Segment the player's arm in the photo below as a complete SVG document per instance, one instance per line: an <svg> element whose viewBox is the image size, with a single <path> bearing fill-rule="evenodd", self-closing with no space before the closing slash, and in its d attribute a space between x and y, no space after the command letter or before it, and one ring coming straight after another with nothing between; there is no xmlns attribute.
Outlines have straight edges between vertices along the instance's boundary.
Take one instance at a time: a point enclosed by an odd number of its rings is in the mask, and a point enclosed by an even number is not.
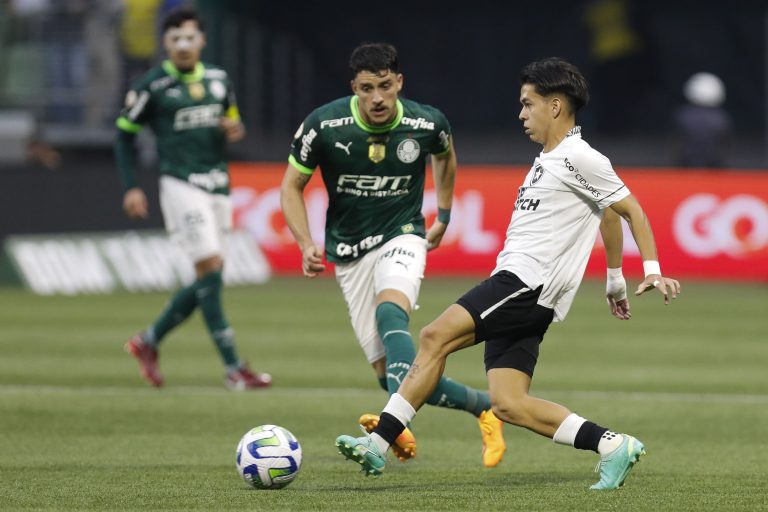
<svg viewBox="0 0 768 512"><path fill-rule="evenodd" d="M650 224L638 201L631 195L611 205L610 209L626 220L630 227L634 239L639 249L643 262L645 278L634 293L637 295L654 288L658 289L663 295L665 304L669 304L669 294L675 299L680 291L680 285L677 280L663 277L661 273L654 239Z"/></svg>
<svg viewBox="0 0 768 512"><path fill-rule="evenodd" d="M433 224L428 230L427 234L428 250L432 250L438 247L444 235L449 223L452 204L455 181L457 170L457 160L453 142L451 141L449 149L441 154L431 155L432 167L437 196L438 214Z"/></svg>
<svg viewBox="0 0 768 512"><path fill-rule="evenodd" d="M123 201L123 209L130 218L139 219L148 217L148 203L145 193L138 185L135 172L136 164L135 150L134 145L136 134L142 127L131 122L122 115L117 122L118 128L114 143L114 149L117 167L124 192Z"/></svg>
<svg viewBox="0 0 768 512"><path fill-rule="evenodd" d="M293 164L288 164L281 186L280 198L282 211L287 224L293 235L302 253L302 269L305 276L312 277L325 270L325 266L322 262L322 249L314 243L309 227L306 207L303 194L304 190L312 175L296 168Z"/></svg>
<svg viewBox="0 0 768 512"><path fill-rule="evenodd" d="M621 320L627 320L631 318L630 307L626 291L626 282L623 276L622 269L623 237L621 219L617 213L610 208L606 208L600 226L600 230L606 254L607 272L606 296L612 315Z"/></svg>

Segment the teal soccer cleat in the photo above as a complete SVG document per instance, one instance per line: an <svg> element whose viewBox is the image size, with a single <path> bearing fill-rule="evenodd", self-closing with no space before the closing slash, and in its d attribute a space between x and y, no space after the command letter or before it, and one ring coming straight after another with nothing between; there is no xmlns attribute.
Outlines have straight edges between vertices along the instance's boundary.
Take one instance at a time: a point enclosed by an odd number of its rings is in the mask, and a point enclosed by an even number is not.
<svg viewBox="0 0 768 512"><path fill-rule="evenodd" d="M590 489L602 490L609 489L617 489L623 485L626 478L632 468L646 452L643 443L631 436L622 433L624 438L622 444L612 452L602 457L596 469L600 474L600 481L590 487Z"/></svg>
<svg viewBox="0 0 768 512"><path fill-rule="evenodd" d="M384 456L367 433L365 436L356 438L348 435L342 435L337 438L335 444L338 448L340 453L347 459L351 459L362 466L362 470L366 476L371 475L375 477L381 475L385 467L386 461Z"/></svg>

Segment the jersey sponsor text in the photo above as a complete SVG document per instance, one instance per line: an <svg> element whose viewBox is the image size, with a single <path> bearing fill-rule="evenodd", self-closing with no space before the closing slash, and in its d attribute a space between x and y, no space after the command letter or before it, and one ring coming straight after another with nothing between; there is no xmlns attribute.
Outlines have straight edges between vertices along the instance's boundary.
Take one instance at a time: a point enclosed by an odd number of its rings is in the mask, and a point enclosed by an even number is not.
<svg viewBox="0 0 768 512"><path fill-rule="evenodd" d="M229 186L229 177L227 173L213 168L209 173L195 173L189 174L188 181L191 184L209 191L215 190L219 188L223 188Z"/></svg>
<svg viewBox="0 0 768 512"><path fill-rule="evenodd" d="M435 130L435 123L427 120L422 117L415 119L406 117L402 117L401 124L405 125L410 126L415 129L420 129Z"/></svg>
<svg viewBox="0 0 768 512"><path fill-rule="evenodd" d="M579 171L566 157L564 160L564 165L570 172L574 174L575 179L596 198L600 198L601 196L600 192L593 186L581 175Z"/></svg>
<svg viewBox="0 0 768 512"><path fill-rule="evenodd" d="M336 248L337 256L344 257L352 256L353 258L357 258L361 251L367 251L380 244L384 238L382 234L368 236L355 244L351 245L344 243L339 243Z"/></svg>
<svg viewBox="0 0 768 512"><path fill-rule="evenodd" d="M321 130L327 127L332 128L343 126L350 125L354 123L354 119L351 115L350 117L338 118L339 119L323 120L320 124Z"/></svg>
<svg viewBox="0 0 768 512"><path fill-rule="evenodd" d="M308 133L301 138L302 145L300 153L301 159L306 162L310 153L312 149L311 145L313 141L317 135L317 132L312 128Z"/></svg>
<svg viewBox="0 0 768 512"><path fill-rule="evenodd" d="M178 110L175 115L174 122L174 130L179 131L200 128L206 128L218 126L222 110L222 104L212 104L183 108Z"/></svg>

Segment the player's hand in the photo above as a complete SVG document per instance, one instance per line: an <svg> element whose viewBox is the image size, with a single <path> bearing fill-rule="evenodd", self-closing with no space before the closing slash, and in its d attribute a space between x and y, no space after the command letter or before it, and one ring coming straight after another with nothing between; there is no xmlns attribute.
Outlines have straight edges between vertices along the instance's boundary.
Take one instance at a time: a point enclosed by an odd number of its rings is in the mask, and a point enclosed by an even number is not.
<svg viewBox="0 0 768 512"><path fill-rule="evenodd" d="M319 273L325 271L325 266L322 262L322 250L317 245L312 245L303 250L302 255L302 266L303 274L308 277L314 277Z"/></svg>
<svg viewBox="0 0 768 512"><path fill-rule="evenodd" d="M124 195L123 202L123 208L129 218L136 219L144 219L148 218L148 202L143 190L137 187L129 189Z"/></svg>
<svg viewBox="0 0 768 512"><path fill-rule="evenodd" d="M674 300L681 291L680 283L676 280L671 278L663 277L657 274L651 274L645 278L643 282L638 287L635 293L638 296L649 290L656 289L664 296L664 303L669 305L669 299L670 295Z"/></svg>
<svg viewBox="0 0 768 512"><path fill-rule="evenodd" d="M219 125L224 132L228 142L231 143L237 142L243 139L245 135L245 129L243 124L239 121L226 117L221 117Z"/></svg>
<svg viewBox="0 0 768 512"><path fill-rule="evenodd" d="M429 229L426 235L428 252L435 249L439 246L444 235L448 225L436 219Z"/></svg>
<svg viewBox="0 0 768 512"><path fill-rule="evenodd" d="M606 298L611 310L611 314L615 317L621 320L628 320L631 318L630 305L627 297L626 282L622 276L621 278L611 279L607 282L606 289Z"/></svg>

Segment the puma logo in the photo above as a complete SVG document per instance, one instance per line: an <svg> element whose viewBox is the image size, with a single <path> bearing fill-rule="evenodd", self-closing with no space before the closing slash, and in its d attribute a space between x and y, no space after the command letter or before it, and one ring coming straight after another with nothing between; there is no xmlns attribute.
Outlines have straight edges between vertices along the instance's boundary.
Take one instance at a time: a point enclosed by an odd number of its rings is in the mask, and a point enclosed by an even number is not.
<svg viewBox="0 0 768 512"><path fill-rule="evenodd" d="M338 141L335 143L335 147L344 150L348 156L350 156L350 152L349 147L351 146L352 142L353 141L351 141L345 145Z"/></svg>
<svg viewBox="0 0 768 512"><path fill-rule="evenodd" d="M406 270L409 270L409 267L410 263L406 263L402 261L398 260L396 260L395 263L398 264L399 264L404 266Z"/></svg>

